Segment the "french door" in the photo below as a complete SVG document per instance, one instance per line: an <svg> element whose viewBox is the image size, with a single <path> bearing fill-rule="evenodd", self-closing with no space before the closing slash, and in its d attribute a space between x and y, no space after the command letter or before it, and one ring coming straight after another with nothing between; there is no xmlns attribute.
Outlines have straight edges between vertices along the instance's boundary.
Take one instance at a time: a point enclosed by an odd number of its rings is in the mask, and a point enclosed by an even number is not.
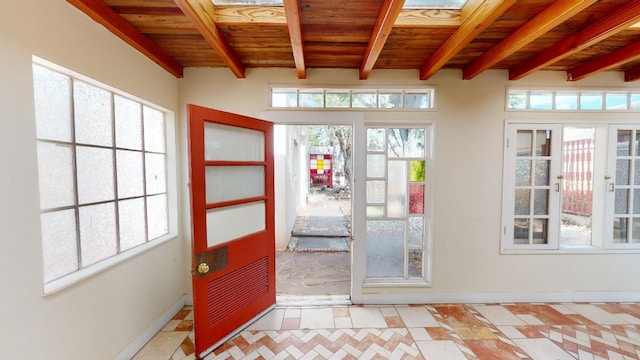
<svg viewBox="0 0 640 360"><path fill-rule="evenodd" d="M196 353L200 358L204 356L275 305L275 268L273 150L273 124L269 122L188 104L189 133L190 181L192 228L192 277L195 319L194 324Z"/></svg>

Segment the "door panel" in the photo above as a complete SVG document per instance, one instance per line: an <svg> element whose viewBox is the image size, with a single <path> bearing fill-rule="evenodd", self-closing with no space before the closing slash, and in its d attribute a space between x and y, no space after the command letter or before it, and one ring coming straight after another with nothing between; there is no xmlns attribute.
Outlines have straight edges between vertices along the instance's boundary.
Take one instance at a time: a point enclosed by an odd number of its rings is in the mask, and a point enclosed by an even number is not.
<svg viewBox="0 0 640 360"><path fill-rule="evenodd" d="M275 305L275 250L274 227L273 156L273 123L188 104L192 226L194 321L196 354L202 357Z"/></svg>

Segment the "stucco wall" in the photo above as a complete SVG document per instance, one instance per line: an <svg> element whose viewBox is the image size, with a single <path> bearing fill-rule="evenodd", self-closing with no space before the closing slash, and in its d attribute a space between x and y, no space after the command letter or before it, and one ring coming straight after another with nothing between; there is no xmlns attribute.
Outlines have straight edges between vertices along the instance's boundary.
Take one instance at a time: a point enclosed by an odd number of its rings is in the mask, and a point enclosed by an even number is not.
<svg viewBox="0 0 640 360"><path fill-rule="evenodd" d="M436 87L436 112L363 112L364 122L387 121L426 121L434 124L435 160L432 170L434 199L433 210L432 287L420 289L393 288L392 294L414 294L401 296L406 302L442 301L566 299L599 298L613 300L637 298L640 290L640 279L633 274L638 270L639 254L567 254L505 255L500 253L503 144L504 121L516 119L547 120L582 119L586 122L614 118L621 121L637 120L637 114L603 113L576 114L543 112L535 113L505 112L505 92L508 85L547 87L638 87L637 83L625 84L620 73L606 73L575 83L566 83L563 72L541 72L517 82L508 82L506 71L487 71L471 81L462 81L460 71L443 70L427 81L419 82L417 71L374 70L368 82L360 81L356 70L309 69L306 80L298 80L293 69L248 69L246 79L236 79L228 69L194 69L186 71L181 87L182 108L187 102L256 117L268 117L268 88L269 84L374 86L392 85L401 86L431 85ZM385 289L369 288L356 295L362 301L392 301L393 296L384 297ZM323 116L336 117L343 113L327 111Z"/></svg>
<svg viewBox="0 0 640 360"><path fill-rule="evenodd" d="M19 0L4 0L0 14L0 282L3 290L0 299L0 336L3 345L2 358L11 359L33 358L70 360L79 359L113 359L182 298L186 290L182 274L185 269L183 241L176 238L52 295L43 296L43 278L34 112L33 105L32 55L38 56L175 112L178 101L178 80L64 1L54 0L25 1Z"/></svg>

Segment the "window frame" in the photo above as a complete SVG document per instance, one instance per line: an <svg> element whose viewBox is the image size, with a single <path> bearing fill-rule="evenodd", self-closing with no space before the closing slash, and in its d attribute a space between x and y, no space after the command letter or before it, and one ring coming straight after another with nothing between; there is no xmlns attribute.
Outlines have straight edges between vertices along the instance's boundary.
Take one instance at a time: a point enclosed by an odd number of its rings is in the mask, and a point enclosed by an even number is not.
<svg viewBox="0 0 640 360"><path fill-rule="evenodd" d="M544 247L528 246L514 246L512 232L507 230L514 226L513 217L513 211L515 188L509 181L513 178L515 163L511 164L512 157L507 147L512 133L510 127L517 129L536 129L544 127L555 126L560 128L561 132L557 141L561 146L565 127L576 127L587 126L596 128L605 126L606 130L604 138L606 144L598 146L607 153L595 157L602 163L593 165L600 167L600 171L594 174L594 188L595 186L596 176L607 176L607 167L610 160L612 129L621 128L631 128L640 130L640 123L635 120L628 121L612 120L600 120L555 119L551 120L540 120L508 119L504 121L503 163L502 210L500 227L501 241L500 254L625 254L640 253L640 244L636 243L618 244L613 244L610 236L604 236L611 227L609 223L613 220L614 215L611 209L610 201L603 199L601 203L606 212L602 216L599 235L592 231L591 246L563 248L558 240L553 246ZM558 219L561 212L561 202L555 211ZM556 153L558 164L561 168L561 154ZM556 180L556 174L550 173L550 182ZM560 225L557 229L559 238Z"/></svg>
<svg viewBox="0 0 640 360"><path fill-rule="evenodd" d="M71 114L72 138L68 141L61 141L40 138L34 133L34 145L47 144L70 146L72 161L70 165L73 176L73 204L41 209L41 214L59 211L74 210L75 224L77 260L77 269L46 282L45 277L45 266L43 250L43 296L51 295L94 275L136 256L177 237L178 231L177 206L176 152L175 135L176 131L174 114L166 109L95 80L38 57L32 56L32 67L39 66L69 78L71 89L69 95L72 107ZM109 93L111 110L112 145L106 146L78 142L75 136L75 124L73 88L76 80ZM144 139L139 150L120 147L115 143L116 135L115 127L116 121L115 106L116 96L135 102L140 107L141 137L146 137L143 128L145 107L162 113L164 132L164 152L159 152L144 148ZM99 204L114 204L114 227L116 246L115 253L86 266L81 265L81 249L79 208ZM79 147L90 149L105 149L109 151L111 160L114 188L113 197L104 201L80 203L78 197L78 178L77 151ZM119 232L118 203L129 199L144 199L144 224L145 234L143 242L121 251L121 240ZM119 151L134 151L139 154L143 165L142 176L143 185L142 196L120 197L117 191L117 159ZM150 239L147 206L148 199L156 195L166 196L166 233ZM144 169L147 155L160 154L164 157L164 191L149 193L147 189L147 174ZM37 89L33 83L35 98ZM35 72L31 75L35 82ZM38 165L41 160L36 155ZM36 116L34 107L34 122ZM40 218L39 223L43 225Z"/></svg>

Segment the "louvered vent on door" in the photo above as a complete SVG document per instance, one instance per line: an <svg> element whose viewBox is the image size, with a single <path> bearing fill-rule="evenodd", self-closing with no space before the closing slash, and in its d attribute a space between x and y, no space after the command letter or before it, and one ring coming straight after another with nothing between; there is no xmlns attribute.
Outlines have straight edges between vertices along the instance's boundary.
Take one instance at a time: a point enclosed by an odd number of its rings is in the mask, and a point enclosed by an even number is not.
<svg viewBox="0 0 640 360"><path fill-rule="evenodd" d="M213 280L208 283L208 323L211 328L217 323L238 310L246 306L267 293L269 289L268 282L268 259L265 257L236 270L222 277ZM225 291L221 291L217 289L225 289Z"/></svg>

